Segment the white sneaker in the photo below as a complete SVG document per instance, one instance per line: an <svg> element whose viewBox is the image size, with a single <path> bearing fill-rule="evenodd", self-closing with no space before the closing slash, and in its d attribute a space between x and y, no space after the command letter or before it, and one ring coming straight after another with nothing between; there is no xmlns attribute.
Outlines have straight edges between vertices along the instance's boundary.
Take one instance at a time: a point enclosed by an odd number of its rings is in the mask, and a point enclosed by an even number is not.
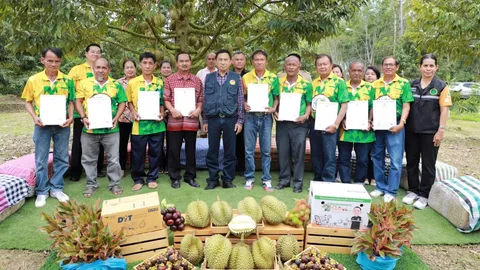
<svg viewBox="0 0 480 270"><path fill-rule="evenodd" d="M402 199L402 203L409 205L413 204L415 200L417 200L419 197L416 193L412 192L408 192L408 194Z"/></svg>
<svg viewBox="0 0 480 270"><path fill-rule="evenodd" d="M423 197L419 196L418 200L413 204L414 207L420 210L423 210L428 204L428 199Z"/></svg>
<svg viewBox="0 0 480 270"><path fill-rule="evenodd" d="M369 185L370 184L368 179L366 179L365 178L364 185Z"/></svg>
<svg viewBox="0 0 480 270"><path fill-rule="evenodd" d="M39 208L45 206L46 202L46 201L49 196L48 194L44 195L37 195L37 197L35 203L35 207Z"/></svg>
<svg viewBox="0 0 480 270"><path fill-rule="evenodd" d="M68 195L67 195L61 191L53 191L55 192L51 192L50 195L51 197L56 198L61 202L65 202L69 201L69 199Z"/></svg>
<svg viewBox="0 0 480 270"><path fill-rule="evenodd" d="M253 188L254 183L254 179L248 179L250 180L246 180L244 187L244 188L248 190L252 190Z"/></svg>
<svg viewBox="0 0 480 270"><path fill-rule="evenodd" d="M384 198L384 202L387 203L388 203L393 200L396 199L393 195L389 194L385 194Z"/></svg>
<svg viewBox="0 0 480 270"><path fill-rule="evenodd" d="M384 193L382 191L378 190L375 190L373 191L369 194L373 197L378 197L383 195Z"/></svg>

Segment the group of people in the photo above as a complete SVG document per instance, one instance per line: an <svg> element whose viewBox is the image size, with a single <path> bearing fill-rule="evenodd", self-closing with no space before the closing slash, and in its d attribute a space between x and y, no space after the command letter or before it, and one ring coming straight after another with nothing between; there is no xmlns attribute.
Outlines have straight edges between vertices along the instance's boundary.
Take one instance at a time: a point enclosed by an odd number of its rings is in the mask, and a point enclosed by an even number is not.
<svg viewBox="0 0 480 270"><path fill-rule="evenodd" d="M300 193L303 188L306 142L309 137L314 181L334 182L338 173L343 183L352 183L351 154L354 149L356 162L353 183L363 184L367 177L376 180L376 189L370 193L375 197L383 195L386 202L395 199L400 182L403 154L406 149L409 191L403 202L422 209L427 205L428 194L435 178L435 162L444 131L451 99L447 85L435 76L438 66L436 57L430 53L422 57L419 64L421 77L411 83L397 75L399 64L394 57L385 57L381 62L382 77L375 67L366 68L361 61L353 61L348 68L349 80L345 81L340 67L337 76L330 56L322 53L315 58L315 67L319 76L312 81L308 73L301 70L302 60L300 55L293 53L286 56L283 74L278 76L267 69L268 54L260 49L251 54L253 70L245 70L247 56L241 52L231 53L225 48L206 56L207 67L199 71L197 76L191 73L192 60L189 53L181 52L176 55L176 72L172 73L172 64L165 61L158 64L154 54L147 52L141 54L138 62L141 74L137 77L137 63L131 58L123 62L124 77L116 80L109 77L111 70L109 61L101 56L101 46L91 43L86 49L87 62L73 68L68 76L59 71L63 52L57 48L47 48L42 51L41 61L46 69L29 78L22 95L26 102L26 107L34 122L37 207L44 206L49 195L63 201L70 199L63 191L64 182L63 177L69 167L68 144L71 122L74 130L70 169L70 180L78 181L83 167L87 180L84 196L91 197L98 188L97 178L102 176L102 166L106 155L109 190L116 195L121 195L120 179L124 176L127 157L127 147L129 139L131 143L131 174L134 192L145 186L156 189L160 171L168 171L172 188L180 188L182 179L180 161L181 146L185 141L186 168L182 180L193 187L201 187L196 180L196 140L199 129L208 134L208 150L206 160L209 175L205 191L221 186L225 188L235 188L233 182L237 170L244 171L245 189L253 189L255 181L255 150L258 137L262 168L261 185L267 192L293 186L293 192ZM43 126L40 113L40 95L66 95L67 121L59 126ZM112 128L90 128L88 100L99 95L111 99ZM386 130L375 130L372 120L373 101L379 99L395 100L397 124ZM368 101L369 124L366 130L349 129L345 120L349 101ZM159 110L157 120L143 120L139 113L139 96L141 91L159 91ZM334 122L324 130L315 129L316 108L322 102L338 102L338 114ZM295 121L279 120L279 110L282 106L281 93L295 93L300 95L300 110ZM194 88L195 108L184 116L175 106L175 88ZM249 91L256 91L254 84L264 84L268 89L268 104L263 111L253 111L248 102ZM275 120L276 126L275 136L280 170L277 185L273 186L270 173L272 128ZM49 181L47 172L50 139L54 142L54 174ZM387 151L391 161L388 176L385 176L385 157ZM221 141L223 141L223 169L219 163ZM368 176L369 160L373 161L373 176ZM418 167L421 156L422 162L422 175L420 183ZM158 66L162 75L158 78L154 73ZM145 173L145 159L147 155L149 167ZM338 146L338 163L335 155Z"/></svg>

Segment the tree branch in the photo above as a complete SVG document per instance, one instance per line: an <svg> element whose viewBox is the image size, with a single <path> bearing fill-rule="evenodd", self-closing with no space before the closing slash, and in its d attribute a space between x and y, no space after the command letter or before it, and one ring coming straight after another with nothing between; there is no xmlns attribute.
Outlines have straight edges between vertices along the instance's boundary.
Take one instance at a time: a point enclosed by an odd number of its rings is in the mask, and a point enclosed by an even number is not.
<svg viewBox="0 0 480 270"><path fill-rule="evenodd" d="M254 2L250 0L246 0L249 2L254 6L258 8L261 8L262 10L263 11L270 14L278 17L282 17L281 14L277 14L267 10L262 7L262 8L260 7Z"/></svg>
<svg viewBox="0 0 480 270"><path fill-rule="evenodd" d="M152 31L153 34L158 42L159 42L166 48L170 50L177 50L180 48L177 46L175 46L164 41L161 36L159 36L154 26L151 21L152 20L146 19L146 21Z"/></svg>
<svg viewBox="0 0 480 270"><path fill-rule="evenodd" d="M156 38L154 37L149 36L141 34L131 31L124 29L123 29L120 27L115 26L111 25L107 25L107 28L115 30L122 32L127 33L136 37L138 37L150 40L156 40Z"/></svg>
<svg viewBox="0 0 480 270"><path fill-rule="evenodd" d="M202 35L209 35L207 36L211 35L211 32L205 30L201 30L193 28L189 30L189 33L194 33Z"/></svg>
<svg viewBox="0 0 480 270"><path fill-rule="evenodd" d="M119 47L127 51L133 52L133 53L137 54L141 54L141 52L134 50L122 44L112 40L105 38L100 38L101 41L107 42Z"/></svg>
<svg viewBox="0 0 480 270"><path fill-rule="evenodd" d="M132 14L126 13L122 11L117 10L108 8L108 7L96 4L89 1L83 0L80 1L83 2L83 3L91 6L95 8L98 8L104 10L113 12L126 16L135 16L135 14Z"/></svg>
<svg viewBox="0 0 480 270"><path fill-rule="evenodd" d="M267 5L271 3L283 2L284 0L280 1L266 1L261 4L252 12L241 20L235 24L227 28L220 32L222 34L228 33L234 29L241 27L244 24L259 12Z"/></svg>

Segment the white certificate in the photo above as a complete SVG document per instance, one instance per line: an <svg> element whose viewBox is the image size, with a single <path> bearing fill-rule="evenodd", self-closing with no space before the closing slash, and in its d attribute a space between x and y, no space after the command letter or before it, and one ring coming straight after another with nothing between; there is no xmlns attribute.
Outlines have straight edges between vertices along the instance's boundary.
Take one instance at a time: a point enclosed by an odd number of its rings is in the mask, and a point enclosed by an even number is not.
<svg viewBox="0 0 480 270"><path fill-rule="evenodd" d="M104 94L98 94L93 96L87 100L88 115L89 125L89 129L109 128L113 127L112 120L112 116L111 99L108 95Z"/></svg>
<svg viewBox="0 0 480 270"><path fill-rule="evenodd" d="M337 118L338 110L338 103L334 102L323 102L319 99L317 101L315 119L315 130L321 130L325 131L328 126L334 125Z"/></svg>
<svg viewBox="0 0 480 270"><path fill-rule="evenodd" d="M248 88L247 96L248 100L247 102L251 109L250 111L253 112L264 112L266 111L266 107L269 107L268 90L268 84L248 84Z"/></svg>
<svg viewBox="0 0 480 270"><path fill-rule="evenodd" d="M183 116L187 116L191 113L190 112L196 109L195 94L195 89L193 88L174 88L174 108L180 112Z"/></svg>
<svg viewBox="0 0 480 270"><path fill-rule="evenodd" d="M396 100L374 100L373 103L373 120L374 124L373 125L375 130L388 130L392 127L396 125Z"/></svg>
<svg viewBox="0 0 480 270"><path fill-rule="evenodd" d="M299 117L300 111L301 100L302 94L298 93L281 93L280 98L280 106L279 110L278 119L280 121L294 121Z"/></svg>
<svg viewBox="0 0 480 270"><path fill-rule="evenodd" d="M156 91L138 91L138 113L140 117L140 120L158 120L160 112L160 92Z"/></svg>
<svg viewBox="0 0 480 270"><path fill-rule="evenodd" d="M66 113L67 115L66 106L66 96L62 95L40 95L40 118L44 125L63 125L66 121Z"/></svg>
<svg viewBox="0 0 480 270"><path fill-rule="evenodd" d="M350 101L347 106L346 121L346 128L350 130L368 130L368 101Z"/></svg>

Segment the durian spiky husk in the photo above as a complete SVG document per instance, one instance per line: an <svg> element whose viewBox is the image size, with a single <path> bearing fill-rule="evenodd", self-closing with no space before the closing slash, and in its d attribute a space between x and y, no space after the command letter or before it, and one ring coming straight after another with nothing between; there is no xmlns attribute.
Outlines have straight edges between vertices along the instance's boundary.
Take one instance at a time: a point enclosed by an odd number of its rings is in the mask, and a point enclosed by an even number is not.
<svg viewBox="0 0 480 270"><path fill-rule="evenodd" d="M244 215L238 215L233 218L228 225L229 228L231 233L236 236L239 237L243 234L243 236L249 236L256 228L256 223L250 216Z"/></svg>

